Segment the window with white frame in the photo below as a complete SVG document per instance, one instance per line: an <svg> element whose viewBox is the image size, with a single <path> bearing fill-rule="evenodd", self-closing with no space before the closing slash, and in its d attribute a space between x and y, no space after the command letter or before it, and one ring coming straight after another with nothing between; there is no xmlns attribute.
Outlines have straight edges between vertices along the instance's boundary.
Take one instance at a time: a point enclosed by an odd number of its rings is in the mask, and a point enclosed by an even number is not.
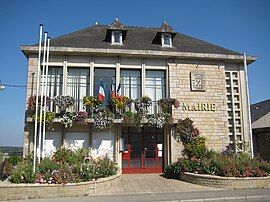
<svg viewBox="0 0 270 202"><path fill-rule="evenodd" d="M121 70L121 79L122 91L122 95L124 95L134 100L137 98L139 98L141 95L141 74L140 70Z"/></svg>
<svg viewBox="0 0 270 202"><path fill-rule="evenodd" d="M115 45L122 45L122 32L120 31L112 31L112 34L111 43Z"/></svg>
<svg viewBox="0 0 270 202"><path fill-rule="evenodd" d="M146 95L151 98L153 107L150 109L150 113L156 113L157 111L157 101L166 97L166 93L165 78L165 71L161 70L148 70L146 71L145 86L145 95Z"/></svg>
<svg viewBox="0 0 270 202"><path fill-rule="evenodd" d="M68 68L67 88L67 95L69 95L75 98L75 108L74 110L78 111L82 111L84 110L83 105L83 99L85 96L89 96L90 92L89 93L90 87L90 80L89 69L87 68Z"/></svg>
<svg viewBox="0 0 270 202"><path fill-rule="evenodd" d="M105 99L107 103L110 100L111 96L111 88L113 84L114 88L115 89L116 89L115 82L115 69L113 68L95 68L94 73L94 95L97 96L99 91L100 84L100 80L102 80L104 86L105 94Z"/></svg>
<svg viewBox="0 0 270 202"><path fill-rule="evenodd" d="M162 38L162 46L167 47L172 47L172 41L171 34L165 33L163 33L162 36L161 40Z"/></svg>
<svg viewBox="0 0 270 202"><path fill-rule="evenodd" d="M63 77L63 69L60 67L50 67L48 68L47 85L47 96L51 98L49 99L53 99L55 96L62 95ZM56 111L56 107L53 104L53 102L51 102L49 108L50 111ZM42 85L44 88L46 81L46 76L44 76L44 83L43 85L41 81L41 87ZM42 79L40 80L43 81Z"/></svg>
<svg viewBox="0 0 270 202"><path fill-rule="evenodd" d="M152 100L153 101L157 101L160 99L165 98L165 71L161 70L147 70L146 72L145 87L145 91L146 95L150 97Z"/></svg>

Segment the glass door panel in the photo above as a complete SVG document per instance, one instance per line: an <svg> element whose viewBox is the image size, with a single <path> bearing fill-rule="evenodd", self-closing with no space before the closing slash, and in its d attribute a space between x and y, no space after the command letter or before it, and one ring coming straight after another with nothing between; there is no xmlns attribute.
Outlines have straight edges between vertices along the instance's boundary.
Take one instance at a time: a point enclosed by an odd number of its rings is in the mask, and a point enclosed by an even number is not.
<svg viewBox="0 0 270 202"><path fill-rule="evenodd" d="M127 127L122 129L123 133L122 136L124 139L124 150L122 156L122 163L123 169L130 169L131 171L138 170L142 170L139 172L145 172L143 171L149 172L149 168L152 173L157 171L161 173L163 164L163 130L150 127L145 127L139 131L134 127Z"/></svg>
<svg viewBox="0 0 270 202"><path fill-rule="evenodd" d="M137 131L133 129L133 131L131 128L130 133L130 166L133 168L140 168L142 165L141 161L142 143L142 138L141 134Z"/></svg>

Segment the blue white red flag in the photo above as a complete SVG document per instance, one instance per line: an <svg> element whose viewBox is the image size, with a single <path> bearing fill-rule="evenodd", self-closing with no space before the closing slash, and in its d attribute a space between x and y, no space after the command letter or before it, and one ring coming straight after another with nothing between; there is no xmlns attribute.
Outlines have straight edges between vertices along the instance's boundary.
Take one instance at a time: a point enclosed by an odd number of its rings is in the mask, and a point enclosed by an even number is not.
<svg viewBox="0 0 270 202"><path fill-rule="evenodd" d="M98 101L99 99L102 103L104 101L105 97L105 92L104 85L101 79L100 81L100 85L98 95Z"/></svg>
<svg viewBox="0 0 270 202"><path fill-rule="evenodd" d="M112 78L111 85L111 97L115 97L115 87L113 81L113 80Z"/></svg>

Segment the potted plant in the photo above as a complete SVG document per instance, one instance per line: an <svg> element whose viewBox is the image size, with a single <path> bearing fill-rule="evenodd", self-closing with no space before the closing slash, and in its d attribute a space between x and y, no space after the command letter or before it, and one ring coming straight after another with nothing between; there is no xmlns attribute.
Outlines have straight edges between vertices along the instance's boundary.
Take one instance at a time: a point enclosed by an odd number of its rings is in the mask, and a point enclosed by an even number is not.
<svg viewBox="0 0 270 202"><path fill-rule="evenodd" d="M59 96L54 97L53 101L55 105L59 107L60 111L60 114L64 114L66 112L66 108L67 109L75 104L75 99L72 97L68 95L67 96L61 95L57 95Z"/></svg>
<svg viewBox="0 0 270 202"><path fill-rule="evenodd" d="M113 107L113 111L114 109L115 111L116 118L122 118L123 115L127 107L130 106L133 100L125 96L117 95L118 96L113 96L111 99L111 103Z"/></svg>
<svg viewBox="0 0 270 202"><path fill-rule="evenodd" d="M135 99L135 108L138 114L139 113L143 115L146 115L148 113L148 109L152 104L152 100L147 96L143 96L143 97Z"/></svg>
<svg viewBox="0 0 270 202"><path fill-rule="evenodd" d="M106 110L100 110L99 112L95 114L94 121L94 127L98 129L98 130L102 130L106 129L111 128L113 120L113 115L110 111Z"/></svg>
<svg viewBox="0 0 270 202"><path fill-rule="evenodd" d="M86 108L86 110L91 118L93 118L94 114L94 113L98 113L101 107L101 102L102 101L98 100L97 96L85 96L83 99L83 103Z"/></svg>
<svg viewBox="0 0 270 202"><path fill-rule="evenodd" d="M160 107L163 113L173 114L172 113L172 107L173 105L176 109L177 108L179 107L179 103L177 99L171 98L166 98L158 100L158 104Z"/></svg>

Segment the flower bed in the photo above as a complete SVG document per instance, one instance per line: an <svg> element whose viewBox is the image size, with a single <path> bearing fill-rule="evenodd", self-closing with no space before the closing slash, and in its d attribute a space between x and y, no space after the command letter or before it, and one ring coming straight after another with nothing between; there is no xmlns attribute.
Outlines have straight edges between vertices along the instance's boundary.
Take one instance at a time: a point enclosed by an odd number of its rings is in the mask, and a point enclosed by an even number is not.
<svg viewBox="0 0 270 202"><path fill-rule="evenodd" d="M74 183L83 182L91 180L110 176L115 175L117 171L117 167L115 163L106 157L94 159L88 156L89 151L86 149L80 149L76 151L63 147L55 152L51 158L46 157L37 165L36 172L33 172L33 158L29 156L23 159L16 165L11 164L13 167L13 169L6 173L11 176L9 176L9 180L13 183L29 183L52 184L59 184Z"/></svg>
<svg viewBox="0 0 270 202"><path fill-rule="evenodd" d="M228 180L232 177L233 180L238 179L251 178L266 179L266 184L262 185L267 187L269 185L270 167L270 163L257 158L251 158L248 153L243 152L227 151L223 153L219 153L208 149L205 144L205 138L201 137L198 129L194 127L193 123L189 118L184 120L179 120L174 130L176 139L183 142L184 148L184 156L178 159L178 161L170 165L165 168L165 176L168 178L181 179L187 181L210 186L212 181L213 181L213 186L217 186L221 183L221 187L231 183L223 181L224 179ZM237 180L236 185L232 183L231 187L240 187L237 183L245 183ZM221 182L216 182L208 179L219 179ZM186 174L190 172L194 174ZM203 177L206 173L207 177ZM198 176L198 180L196 180L196 176ZM208 176L214 176L212 178ZM255 184L258 184L256 180ZM254 185L255 188L258 185Z"/></svg>
<svg viewBox="0 0 270 202"><path fill-rule="evenodd" d="M84 196L102 193L102 191L110 188L116 186L120 182L121 178L121 174L120 172L115 175L108 177L98 179L95 181L82 182L78 183L56 184L38 184L40 183L32 184L6 184L0 185L0 201L11 200L23 200L37 198L50 198L67 197Z"/></svg>
<svg viewBox="0 0 270 202"><path fill-rule="evenodd" d="M270 188L270 176L266 177L248 177L244 178L234 177L225 177L210 175L202 174L198 174L185 172L180 175L180 180L182 180L190 183L199 184L205 186L220 188L232 189L245 188Z"/></svg>

